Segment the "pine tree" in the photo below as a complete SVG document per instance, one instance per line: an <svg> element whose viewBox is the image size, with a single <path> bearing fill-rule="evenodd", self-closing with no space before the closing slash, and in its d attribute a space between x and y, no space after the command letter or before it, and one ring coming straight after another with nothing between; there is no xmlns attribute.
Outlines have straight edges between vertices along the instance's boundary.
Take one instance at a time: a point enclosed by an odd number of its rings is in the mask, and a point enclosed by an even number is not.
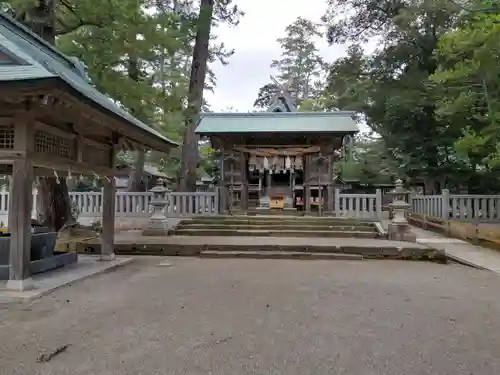
<svg viewBox="0 0 500 375"><path fill-rule="evenodd" d="M282 51L280 60L272 60L271 67L278 71L277 79L280 83L285 84L291 89L296 97L296 105L300 108L301 103L309 99L316 98L322 90L321 79L326 67L326 63L320 55L315 43L315 38L321 38L323 35L319 29L320 25L316 24L309 20L299 17L295 22L285 28L285 36L277 39ZM270 83L263 86L259 91L258 97L254 105L257 107L265 108L269 104L265 98L276 86Z"/></svg>

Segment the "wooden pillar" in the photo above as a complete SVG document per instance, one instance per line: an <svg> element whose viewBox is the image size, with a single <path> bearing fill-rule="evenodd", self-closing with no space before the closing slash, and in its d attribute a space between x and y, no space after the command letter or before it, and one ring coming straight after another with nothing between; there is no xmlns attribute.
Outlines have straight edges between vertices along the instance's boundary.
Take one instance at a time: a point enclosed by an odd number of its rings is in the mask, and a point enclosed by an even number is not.
<svg viewBox="0 0 500 375"><path fill-rule="evenodd" d="M311 159L309 155L304 156L304 187L303 185L304 193L304 209L307 213L311 211L311 201L310 203L311 197L310 181L311 175Z"/></svg>
<svg viewBox="0 0 500 375"><path fill-rule="evenodd" d="M218 183L219 189L219 214L223 214L227 213L228 207L228 190L227 185L225 179L225 152L224 147L220 147L219 175L219 179Z"/></svg>
<svg viewBox="0 0 500 375"><path fill-rule="evenodd" d="M114 176L108 179L110 180L105 179L103 185L103 193L102 201L103 199L102 222L101 249L101 260L111 260L115 259L114 246L115 216L116 186Z"/></svg>
<svg viewBox="0 0 500 375"><path fill-rule="evenodd" d="M240 206L243 211L246 211L248 207L248 170L246 160L246 154L241 152L240 157L240 168L241 174L240 172L241 180L241 202Z"/></svg>
<svg viewBox="0 0 500 375"><path fill-rule="evenodd" d="M334 188L332 183L326 186L325 203L325 212L329 213L328 214L328 215L332 214L333 210L334 210L333 191Z"/></svg>
<svg viewBox="0 0 500 375"><path fill-rule="evenodd" d="M116 182L114 174L116 153L116 146L113 146L110 151L110 166L112 173L104 179L102 197L103 206L102 211L102 223L101 246L101 251L100 260L115 260L114 246L116 199Z"/></svg>
<svg viewBox="0 0 500 375"><path fill-rule="evenodd" d="M333 204L334 203L333 196L334 184L333 177L334 179L333 168L333 162L334 158L331 154L328 158L328 165L327 182L325 198L326 205L325 206L325 211L329 213L327 214L332 214L332 213L334 209Z"/></svg>
<svg viewBox="0 0 500 375"><path fill-rule="evenodd" d="M6 287L11 290L21 291L33 288L30 272L31 238L31 219L33 200L32 188L34 177L33 163L28 157L32 154L34 147L34 125L33 118L26 113L21 116L17 116L14 120L14 148L25 153L24 158L13 161L9 201L9 208L8 229L10 233L10 257L9 278Z"/></svg>

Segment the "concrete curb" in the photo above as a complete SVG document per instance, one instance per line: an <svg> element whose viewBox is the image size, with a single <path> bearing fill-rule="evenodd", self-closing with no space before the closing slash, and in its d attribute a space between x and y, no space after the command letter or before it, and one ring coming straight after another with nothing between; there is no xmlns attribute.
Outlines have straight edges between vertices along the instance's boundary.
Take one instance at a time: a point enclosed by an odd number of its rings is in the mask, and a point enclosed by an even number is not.
<svg viewBox="0 0 500 375"><path fill-rule="evenodd" d="M121 261L112 265L106 268L93 270L93 271L81 277L73 279L69 279L49 288L37 291L37 289L30 291L26 291L31 295L23 296L14 296L16 295L8 296L10 295L4 296L0 295L0 304L5 303L17 303L30 302L34 300L38 299L49 294L58 289L75 283L83 281L90 277L106 273L113 271L122 266L124 266L132 262L134 258L116 258ZM2 289L0 289L0 294L2 291ZM68 270L69 272L72 270Z"/></svg>
<svg viewBox="0 0 500 375"><path fill-rule="evenodd" d="M462 265L466 266L480 270L484 270L493 272L493 271L487 268L478 265L463 259L455 256L449 253L444 250L432 245L431 243L421 242L416 241L420 244L427 247L427 248L442 252L446 258L446 259Z"/></svg>
<svg viewBox="0 0 500 375"><path fill-rule="evenodd" d="M450 260L459 264L473 268L486 271L495 272L491 270L482 266L480 266L471 262L465 260L445 252L446 257Z"/></svg>
<svg viewBox="0 0 500 375"><path fill-rule="evenodd" d="M247 259L277 259L300 260L363 260L363 256L358 254L327 253L305 252L274 251L216 251L206 250L200 252L199 257L201 258L216 259L230 258Z"/></svg>

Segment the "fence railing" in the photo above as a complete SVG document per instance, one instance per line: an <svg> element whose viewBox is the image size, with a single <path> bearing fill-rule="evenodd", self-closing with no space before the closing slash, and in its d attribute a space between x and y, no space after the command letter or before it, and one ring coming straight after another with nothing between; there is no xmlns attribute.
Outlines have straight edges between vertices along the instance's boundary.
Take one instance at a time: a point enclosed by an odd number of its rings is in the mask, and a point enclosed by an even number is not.
<svg viewBox="0 0 500 375"><path fill-rule="evenodd" d="M500 222L500 195L488 195L450 194L448 190L443 190L441 195L417 195L410 197L412 213L419 215L440 218L444 220L454 220L468 222Z"/></svg>
<svg viewBox="0 0 500 375"><path fill-rule="evenodd" d="M335 212L335 216L340 217L349 217L366 219L381 220L382 202L382 193L380 189L377 189L375 194L346 194L340 193L340 189L335 189L335 200L334 204Z"/></svg>
<svg viewBox="0 0 500 375"><path fill-rule="evenodd" d="M173 192L167 193L166 198L168 202L164 213L169 217L181 217L201 215L214 215L218 214L219 208L219 202L218 191L214 192ZM148 192L117 192L116 197L116 217L148 217L151 213L151 208L150 204L154 194ZM70 198L78 213L79 217L100 217L102 213L103 200L101 192L70 192ZM0 191L0 214L5 221L9 210L9 192L4 189ZM37 209L37 192L34 188L33 195L33 204L32 217L36 217Z"/></svg>
<svg viewBox="0 0 500 375"><path fill-rule="evenodd" d="M169 192L166 197L168 202L165 211L166 217L185 217L203 215L219 215L219 190L214 192ZM340 217L348 217L375 220L381 220L382 194L380 190L373 194L343 194L336 188L334 206L334 215ZM148 217L151 213L151 201L154 195L149 192L116 192L116 217ZM96 218L101 216L103 203L101 192L70 192L70 198L80 218ZM8 204L9 195L8 190L0 190L0 215L4 215L2 219L7 220L9 202ZM37 210L36 203L37 192L35 188L33 192L33 217L36 217Z"/></svg>

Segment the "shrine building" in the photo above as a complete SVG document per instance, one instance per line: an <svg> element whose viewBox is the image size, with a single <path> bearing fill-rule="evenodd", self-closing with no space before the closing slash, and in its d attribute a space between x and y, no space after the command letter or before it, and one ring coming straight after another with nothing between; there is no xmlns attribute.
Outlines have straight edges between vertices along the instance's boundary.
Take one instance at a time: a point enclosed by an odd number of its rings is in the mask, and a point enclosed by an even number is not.
<svg viewBox="0 0 500 375"><path fill-rule="evenodd" d="M318 211L320 215L332 213L334 209L334 164L339 160L345 137L355 135L359 130L353 116L354 112L341 111L327 112L297 112L288 91L282 89L275 96L267 111L247 113L204 113L195 132L201 136L210 139L212 147L220 153L220 168L219 184L221 191L220 203L222 212L266 213L277 212Z"/></svg>

